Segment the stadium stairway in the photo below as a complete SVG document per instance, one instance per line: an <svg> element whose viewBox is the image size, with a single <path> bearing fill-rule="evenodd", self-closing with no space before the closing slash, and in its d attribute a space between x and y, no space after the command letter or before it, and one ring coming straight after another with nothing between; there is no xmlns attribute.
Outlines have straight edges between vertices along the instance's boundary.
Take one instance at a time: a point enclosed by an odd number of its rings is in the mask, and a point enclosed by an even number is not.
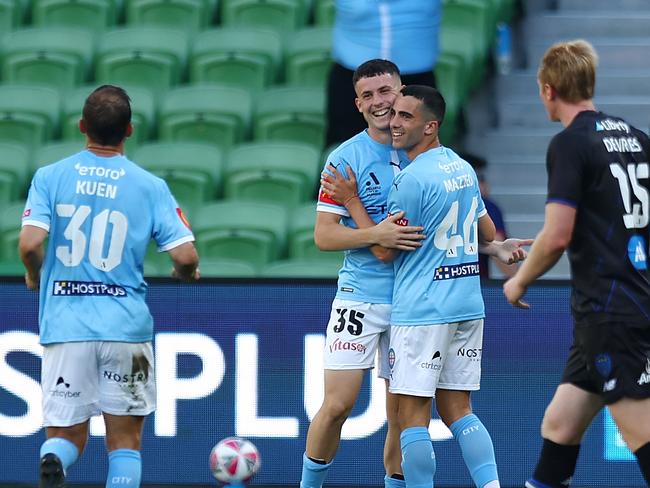
<svg viewBox="0 0 650 488"><path fill-rule="evenodd" d="M539 99L536 75L538 63L546 49L557 41L583 38L592 43L598 52L600 60L597 77L595 103L598 109L627 119L630 123L647 132L650 126L650 58L647 54L650 49L650 1L640 0L523 0L525 17L513 30L513 69L509 74L497 75L481 95L471 102L467 109L468 133L463 145L467 151L484 156L488 160L487 179L491 187L491 195L503 211L508 235L519 237L534 237L543 225L547 178L545 167L546 148L552 136L562 129L559 123L550 122ZM565 279L569 277L568 259L565 254L555 267L545 275L545 279ZM492 276L502 276L494 266Z"/></svg>

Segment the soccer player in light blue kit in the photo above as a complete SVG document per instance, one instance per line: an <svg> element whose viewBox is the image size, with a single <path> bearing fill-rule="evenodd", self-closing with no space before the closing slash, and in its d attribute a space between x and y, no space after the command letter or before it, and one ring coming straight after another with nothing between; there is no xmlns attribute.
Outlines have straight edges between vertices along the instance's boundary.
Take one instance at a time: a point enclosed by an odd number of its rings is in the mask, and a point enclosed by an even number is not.
<svg viewBox="0 0 650 488"><path fill-rule="evenodd" d="M465 461L478 488L499 488L499 484L493 446L488 432L471 410L470 392L480 388L480 362L467 351L481 355L484 307L480 286L478 259L479 241L492 242L496 230L482 201L476 176L470 165L449 149L440 145L437 133L444 117L445 101L436 89L414 84L404 88L394 104L390 126L394 148L405 149L412 163L396 177L389 194L388 206L391 214L404 212L402 224L423 226L427 238L419 250L404 254L388 249L386 259L395 259L395 281L391 319L390 357L391 365L390 391L397 395L403 470L407 488L432 488L436 466L435 457L428 429L433 396L437 396L438 412L459 443Z"/></svg>
<svg viewBox="0 0 650 488"><path fill-rule="evenodd" d="M87 441L90 417L102 413L105 421L109 465L106 488L136 488L140 486L141 470L140 441L144 418L155 409L156 394L152 344L153 322L145 301L147 285L143 278L143 261L149 241L154 238L160 251L168 251L173 262L173 275L185 281L198 280L198 258L193 243L194 238L187 222L164 181L148 173L123 156L124 140L132 133L130 100L122 88L106 85L93 90L85 102L80 128L87 138L86 150L38 170L34 176L23 216L19 245L21 258L26 268L26 284L31 289L40 289L39 317L40 341L44 348L42 366L43 415L48 437L40 449L40 488L63 487L66 469L76 461ZM49 237L49 242L44 252L44 240Z"/></svg>
<svg viewBox="0 0 650 488"><path fill-rule="evenodd" d="M417 248L423 236L417 232L421 229L402 227L395 223L399 215L387 219L387 196L393 177L408 161L404 153L393 150L389 130L390 110L401 86L399 70L392 62L384 60L370 60L358 67L354 74L355 101L369 128L339 146L328 158L328 163L339 168L352 167L364 184L351 198L366 207L371 216L369 225L360 228L351 218L344 203L337 202L321 192L318 203L315 230L315 243L323 250L346 250L344 262L339 274L338 288L327 327L324 367L325 400L309 427L301 480L301 488L321 488L338 447L342 428L357 399L364 375L374 364L375 356L379 357L378 376L387 379L389 374L387 354L388 350L390 309L393 281L392 265L380 262L372 253L370 246L378 244L407 251ZM385 486L399 488L404 484L401 474L397 413L393 396L389 394L386 401L388 429L384 450Z"/></svg>

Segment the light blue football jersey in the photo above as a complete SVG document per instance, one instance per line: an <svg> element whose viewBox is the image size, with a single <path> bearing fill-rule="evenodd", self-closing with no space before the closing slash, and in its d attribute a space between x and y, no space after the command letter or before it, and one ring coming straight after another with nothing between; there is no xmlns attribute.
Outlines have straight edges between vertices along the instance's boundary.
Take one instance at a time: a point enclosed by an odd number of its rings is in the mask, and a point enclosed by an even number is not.
<svg viewBox="0 0 650 488"><path fill-rule="evenodd" d="M39 314L41 344L94 340L140 342L153 340L153 321L145 301L147 285L143 278L143 263L149 241L153 238L162 252L194 239L186 220L164 181L147 172L123 156L100 157L86 150L39 170L34 174L21 224L40 227L50 232L41 276Z"/></svg>
<svg viewBox="0 0 650 488"><path fill-rule="evenodd" d="M326 164L331 163L336 166L339 172L346 175L345 166L350 166L356 175L359 197L367 212L374 222L378 223L387 217L387 199L391 184L396 174L408 164L409 160L404 152L394 150L391 145L379 143L370 137L367 131L363 131L342 144L331 153ZM379 261L368 248L346 250L342 268L339 272L337 298L380 304L391 303L394 278L392 263L386 264ZM357 228L345 207L336 203L321 192L316 211L334 213L342 216L342 224L352 228Z"/></svg>
<svg viewBox="0 0 650 488"><path fill-rule="evenodd" d="M405 211L404 224L423 226L426 237L420 248L412 252L400 253L395 262L395 280L391 325L426 325L456 322L484 317L484 306L480 286L478 259L478 218L487 213L480 194L477 177L472 167L451 150L442 146L427 151L417 156L411 164L394 179L388 201L390 214Z"/></svg>

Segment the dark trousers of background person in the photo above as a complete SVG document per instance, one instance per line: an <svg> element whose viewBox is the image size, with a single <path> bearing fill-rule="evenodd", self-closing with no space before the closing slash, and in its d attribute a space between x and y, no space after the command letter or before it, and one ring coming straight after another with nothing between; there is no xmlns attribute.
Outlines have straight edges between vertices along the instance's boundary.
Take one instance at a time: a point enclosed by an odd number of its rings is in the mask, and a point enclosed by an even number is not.
<svg viewBox="0 0 650 488"><path fill-rule="evenodd" d="M352 82L353 71L333 62L328 81L327 104L327 120L328 124L326 142L327 147L335 143L343 142L367 128L367 124L364 120L362 114L358 111L354 102L356 96ZM407 85L419 84L436 87L434 74L432 70L427 72L401 75L402 84Z"/></svg>

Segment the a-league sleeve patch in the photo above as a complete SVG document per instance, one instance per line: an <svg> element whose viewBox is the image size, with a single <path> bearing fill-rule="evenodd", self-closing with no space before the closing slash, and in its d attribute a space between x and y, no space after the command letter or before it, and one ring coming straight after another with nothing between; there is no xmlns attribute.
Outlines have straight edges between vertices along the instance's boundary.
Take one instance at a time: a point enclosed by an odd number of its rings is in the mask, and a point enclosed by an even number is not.
<svg viewBox="0 0 650 488"><path fill-rule="evenodd" d="M185 226L189 229L191 229L191 226L189 222L184 213L180 207L178 207L177 206L176 211L179 217Z"/></svg>
<svg viewBox="0 0 650 488"><path fill-rule="evenodd" d="M319 202L324 203L340 206L340 203L334 200L332 197L325 193L325 191L321 189L319 193Z"/></svg>

